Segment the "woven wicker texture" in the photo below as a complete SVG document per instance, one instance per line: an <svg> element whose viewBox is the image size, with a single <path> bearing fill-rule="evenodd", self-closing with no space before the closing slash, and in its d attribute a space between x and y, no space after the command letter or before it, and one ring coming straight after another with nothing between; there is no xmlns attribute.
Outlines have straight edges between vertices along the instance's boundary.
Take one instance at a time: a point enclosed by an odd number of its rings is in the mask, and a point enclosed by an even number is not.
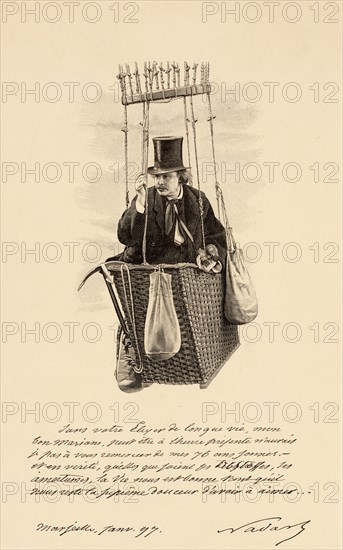
<svg viewBox="0 0 343 550"><path fill-rule="evenodd" d="M149 296L149 276L152 270L143 265L141 269L136 265L131 267L127 264L130 272L129 277L125 270L122 274L119 266L114 263L109 268L113 278L129 329L131 335L133 335L131 292L133 301L136 332L139 349L137 349L137 342L132 338L137 360L141 357L143 365L142 379L146 382L154 382L166 384L199 384L204 385L223 365L239 344L238 329L226 321L223 310L224 288L223 274L207 274L194 267L167 267L163 270L172 275L172 286L174 303L180 326L182 341L180 351L171 359L164 361L153 361L146 356L144 350L144 329Z"/></svg>

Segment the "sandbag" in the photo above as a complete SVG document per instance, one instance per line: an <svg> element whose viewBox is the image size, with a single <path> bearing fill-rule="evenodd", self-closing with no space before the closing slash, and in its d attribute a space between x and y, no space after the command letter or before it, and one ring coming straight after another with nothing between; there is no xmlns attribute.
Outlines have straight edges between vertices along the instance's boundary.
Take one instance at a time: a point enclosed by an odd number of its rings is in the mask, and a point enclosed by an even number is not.
<svg viewBox="0 0 343 550"><path fill-rule="evenodd" d="M170 359L180 350L181 344L181 332L174 304L171 283L171 275L159 270L150 274L149 299L146 318L144 336L144 341L145 353L150 359L158 361Z"/></svg>
<svg viewBox="0 0 343 550"><path fill-rule="evenodd" d="M231 233L228 240L234 245L228 250L226 262L226 285L224 309L225 316L230 323L238 325L248 323L255 319L258 313L258 302L255 290L245 263L242 250L238 248Z"/></svg>

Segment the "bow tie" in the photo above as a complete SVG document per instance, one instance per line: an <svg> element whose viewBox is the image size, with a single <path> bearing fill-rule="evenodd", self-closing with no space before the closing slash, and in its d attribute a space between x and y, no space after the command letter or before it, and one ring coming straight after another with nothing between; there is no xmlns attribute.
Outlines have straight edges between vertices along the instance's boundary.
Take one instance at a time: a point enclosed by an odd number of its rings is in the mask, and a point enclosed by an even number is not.
<svg viewBox="0 0 343 550"><path fill-rule="evenodd" d="M179 215L177 206L180 202L180 199L173 199L171 200L167 200L166 202L165 219L165 231L167 235L169 235L176 224L179 218Z"/></svg>

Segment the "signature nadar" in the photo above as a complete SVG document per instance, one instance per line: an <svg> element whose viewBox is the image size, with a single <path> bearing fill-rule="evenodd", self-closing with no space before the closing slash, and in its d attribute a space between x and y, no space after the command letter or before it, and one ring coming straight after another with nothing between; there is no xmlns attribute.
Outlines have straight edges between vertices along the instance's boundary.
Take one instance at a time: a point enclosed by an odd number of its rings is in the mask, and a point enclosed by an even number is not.
<svg viewBox="0 0 343 550"><path fill-rule="evenodd" d="M289 532L292 535L279 541L274 545L276 546L296 537L305 531L305 528L312 520L307 520L294 523L285 523L282 517L278 516L274 517L269 517L260 519L235 527L229 527L222 529L216 531L219 533L228 533L232 534L237 532L244 533L278 532L282 531Z"/></svg>

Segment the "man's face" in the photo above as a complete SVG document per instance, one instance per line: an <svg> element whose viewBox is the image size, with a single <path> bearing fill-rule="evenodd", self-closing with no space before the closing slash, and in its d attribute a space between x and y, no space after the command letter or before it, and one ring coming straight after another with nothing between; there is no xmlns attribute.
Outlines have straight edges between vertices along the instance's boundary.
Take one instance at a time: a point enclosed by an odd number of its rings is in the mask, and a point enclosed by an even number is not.
<svg viewBox="0 0 343 550"><path fill-rule="evenodd" d="M163 174L154 175L154 183L157 190L160 195L175 198L178 196L180 187L179 178L177 172L171 172Z"/></svg>

